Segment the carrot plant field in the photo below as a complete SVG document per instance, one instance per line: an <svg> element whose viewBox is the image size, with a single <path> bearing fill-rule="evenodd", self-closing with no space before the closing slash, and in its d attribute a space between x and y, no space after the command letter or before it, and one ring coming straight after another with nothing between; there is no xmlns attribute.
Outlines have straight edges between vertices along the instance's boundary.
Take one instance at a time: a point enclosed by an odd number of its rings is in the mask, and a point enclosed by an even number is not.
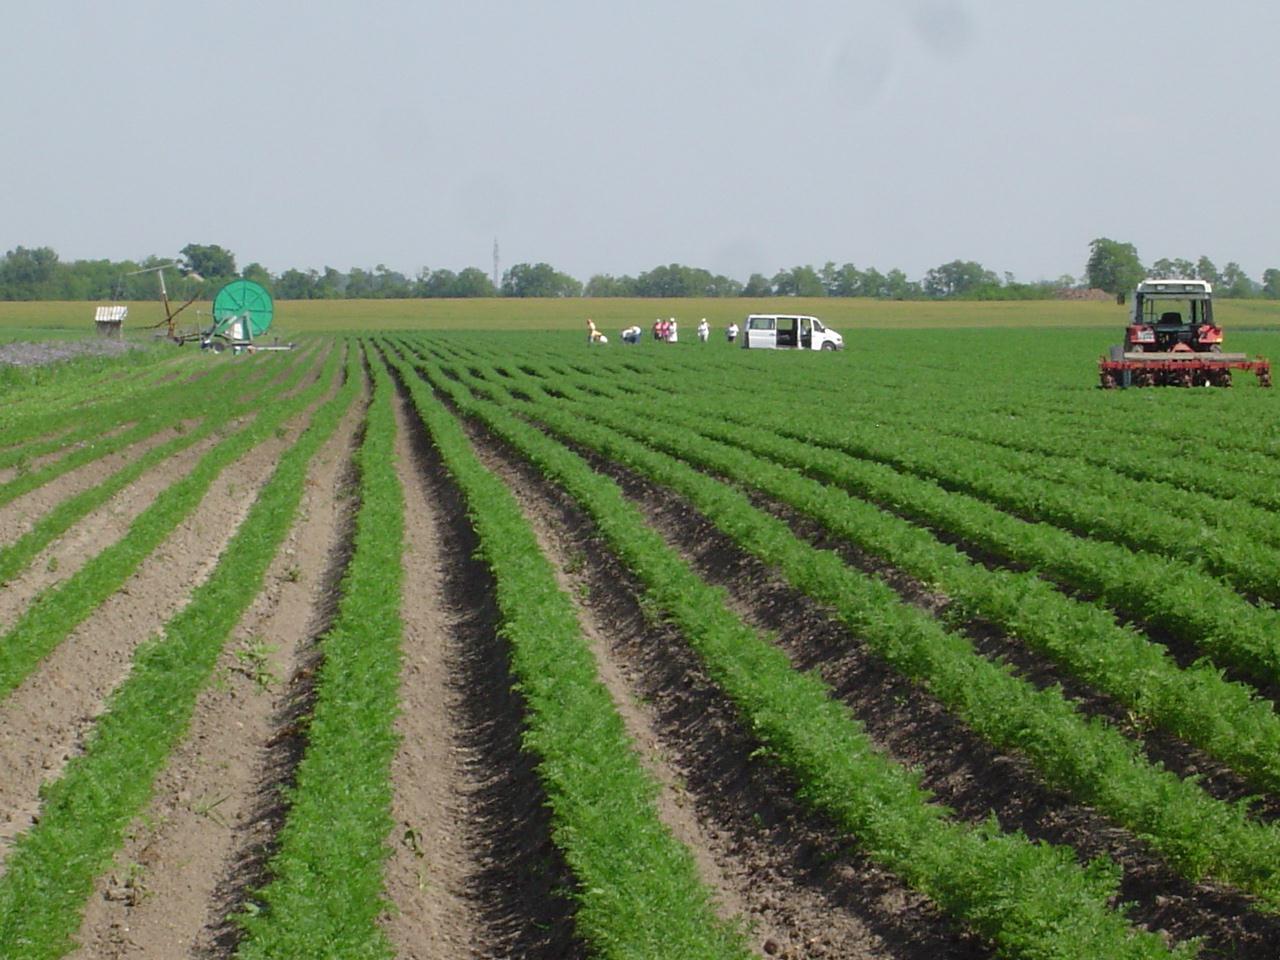
<svg viewBox="0 0 1280 960"><path fill-rule="evenodd" d="M716 336L706 342L591 346L576 332L399 329L371 324L364 332L303 335L296 351L235 356L166 349L61 362L0 381L0 958L854 958L860 960L1276 958L1280 940L1280 400L1247 377L1229 389L1096 390L1096 361L1110 341L1098 328L844 329L845 352L745 351ZM1232 349L1280 356L1280 335L1264 327L1233 332Z"/></svg>

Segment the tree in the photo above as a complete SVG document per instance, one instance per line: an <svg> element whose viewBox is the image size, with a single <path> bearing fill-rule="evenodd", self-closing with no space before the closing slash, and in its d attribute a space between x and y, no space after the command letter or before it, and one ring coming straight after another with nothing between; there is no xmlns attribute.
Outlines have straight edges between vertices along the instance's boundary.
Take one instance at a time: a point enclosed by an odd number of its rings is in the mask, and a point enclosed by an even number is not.
<svg viewBox="0 0 1280 960"><path fill-rule="evenodd" d="M996 274L983 268L978 262L956 260L929 270L922 283L924 292L931 297L943 298L961 296L971 292L982 286L998 286L1000 282Z"/></svg>
<svg viewBox="0 0 1280 960"><path fill-rule="evenodd" d="M1086 274L1091 287L1101 289L1116 296L1118 302L1123 303L1129 292L1133 290L1144 277L1144 271L1134 245L1105 238L1097 238L1090 243L1091 252L1086 267Z"/></svg>
<svg viewBox="0 0 1280 960"><path fill-rule="evenodd" d="M295 269L290 269L282 273L275 286L274 293L280 299L310 299L314 297L318 276L315 270L305 272Z"/></svg>
<svg viewBox="0 0 1280 960"><path fill-rule="evenodd" d="M55 292L53 288L58 265L58 256L52 248L42 247L30 249L19 246L7 253L0 263L0 297L11 300L31 300L52 297Z"/></svg>
<svg viewBox="0 0 1280 960"><path fill-rule="evenodd" d="M241 277L259 284L270 291L272 289L274 282L269 272L260 263L254 262L246 266L241 272Z"/></svg>
<svg viewBox="0 0 1280 960"><path fill-rule="evenodd" d="M533 265L526 263L516 264L505 272L502 284L502 295L509 297L546 297L559 298L580 296L582 288L581 283L568 275L559 272L544 261Z"/></svg>
<svg viewBox="0 0 1280 960"><path fill-rule="evenodd" d="M1238 263L1233 261L1227 263L1221 271L1218 284L1215 292L1226 298L1248 298L1254 296L1258 286L1248 277Z"/></svg>
<svg viewBox="0 0 1280 960"><path fill-rule="evenodd" d="M1195 276L1200 279L1204 280L1216 285L1220 282L1221 277L1219 272L1211 260L1205 255L1201 255L1196 264L1195 269Z"/></svg>
<svg viewBox="0 0 1280 960"><path fill-rule="evenodd" d="M742 295L743 289L742 283L729 277L719 274L712 276L704 292L707 296L718 297L738 297Z"/></svg>
<svg viewBox="0 0 1280 960"><path fill-rule="evenodd" d="M466 298L485 298L497 296L497 291L489 275L479 268L469 266L458 273L455 284L454 296Z"/></svg>
<svg viewBox="0 0 1280 960"><path fill-rule="evenodd" d="M822 273L828 296L837 297L855 297L864 295L864 275L851 263L846 263L836 268L833 263L828 263L823 269Z"/></svg>
<svg viewBox="0 0 1280 960"><path fill-rule="evenodd" d="M1274 268L1267 268L1262 275L1262 295L1269 299L1280 299L1280 269Z"/></svg>
<svg viewBox="0 0 1280 960"><path fill-rule="evenodd" d="M772 295L773 290L768 280L761 273L752 273L743 287L741 292L742 296L754 298L765 297Z"/></svg>
<svg viewBox="0 0 1280 960"><path fill-rule="evenodd" d="M826 289L814 268L810 266L797 266L787 270L779 271L771 281L775 294L782 296L821 297L826 295Z"/></svg>
<svg viewBox="0 0 1280 960"><path fill-rule="evenodd" d="M452 270L444 269L439 269L430 272L419 286L419 295L430 298L445 298L454 297L458 279Z"/></svg>
<svg viewBox="0 0 1280 960"><path fill-rule="evenodd" d="M918 298L922 292L920 284L910 281L901 269L894 268L884 277L883 286L883 295L891 299L900 300Z"/></svg>
<svg viewBox="0 0 1280 960"><path fill-rule="evenodd" d="M885 298L890 296L886 279L876 268L871 267L862 273L861 295L866 297Z"/></svg>
<svg viewBox="0 0 1280 960"><path fill-rule="evenodd" d="M234 254L217 245L188 244L181 251L181 264L185 270L196 273L211 283L225 283L237 277Z"/></svg>

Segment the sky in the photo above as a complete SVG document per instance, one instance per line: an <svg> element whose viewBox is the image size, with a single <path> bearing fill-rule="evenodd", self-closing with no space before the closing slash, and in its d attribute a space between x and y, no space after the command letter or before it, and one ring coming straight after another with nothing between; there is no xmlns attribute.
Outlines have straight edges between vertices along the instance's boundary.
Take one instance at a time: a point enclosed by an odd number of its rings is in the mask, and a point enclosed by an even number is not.
<svg viewBox="0 0 1280 960"><path fill-rule="evenodd" d="M1082 274L1092 238L1133 242L1146 264L1161 257L1237 261L1252 278L1278 265L1280 132L1275 97L1280 81L1280 5L1253 2L952 0L660 0L631 4L584 0L420 2L328 0L183 3L49 1L6 4L0 18L4 145L0 152L0 248L51 246L63 260L173 256L187 243L218 244L271 271L385 266L414 277L422 269L490 268L496 238L502 267L544 261L584 281L598 273L633 275L673 261L735 277L830 261L921 275L958 258L1028 281Z"/></svg>

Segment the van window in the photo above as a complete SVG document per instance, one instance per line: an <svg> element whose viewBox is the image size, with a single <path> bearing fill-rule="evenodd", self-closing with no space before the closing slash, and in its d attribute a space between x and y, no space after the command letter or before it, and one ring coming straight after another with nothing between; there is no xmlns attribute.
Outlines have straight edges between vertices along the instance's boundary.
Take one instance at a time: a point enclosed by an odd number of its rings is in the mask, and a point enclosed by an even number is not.
<svg viewBox="0 0 1280 960"><path fill-rule="evenodd" d="M825 332L825 328L821 322L817 318L813 318L813 329L817 332Z"/></svg>
<svg viewBox="0 0 1280 960"><path fill-rule="evenodd" d="M748 329L753 330L773 330L775 326L775 317L753 316L748 319Z"/></svg>

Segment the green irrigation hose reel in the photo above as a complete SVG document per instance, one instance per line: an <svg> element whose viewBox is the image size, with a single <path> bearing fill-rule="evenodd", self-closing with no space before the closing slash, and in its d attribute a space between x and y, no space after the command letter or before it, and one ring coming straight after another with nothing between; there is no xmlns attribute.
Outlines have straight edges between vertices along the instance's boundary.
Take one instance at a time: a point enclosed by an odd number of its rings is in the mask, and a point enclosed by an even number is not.
<svg viewBox="0 0 1280 960"><path fill-rule="evenodd" d="M291 349L292 345L275 344L268 346L255 342L269 330L274 316L274 305L270 294L261 284L245 279L236 279L219 289L213 301L213 325L202 335L202 346L217 352L229 346L238 352L242 349Z"/></svg>

